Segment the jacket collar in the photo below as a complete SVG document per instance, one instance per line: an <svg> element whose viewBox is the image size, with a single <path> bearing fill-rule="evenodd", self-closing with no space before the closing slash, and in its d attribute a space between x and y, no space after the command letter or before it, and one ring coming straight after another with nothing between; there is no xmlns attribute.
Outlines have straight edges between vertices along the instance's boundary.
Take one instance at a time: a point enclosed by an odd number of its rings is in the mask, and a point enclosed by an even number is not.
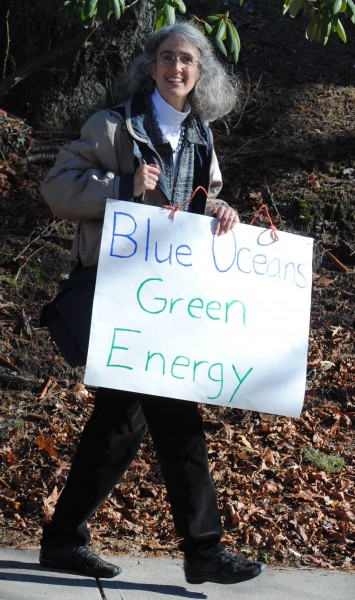
<svg viewBox="0 0 355 600"><path fill-rule="evenodd" d="M147 112L147 104L150 100L148 94L138 93L124 103L126 118L126 125L129 132L136 140L149 144L149 140L144 125L144 117ZM193 144L202 145L206 146L206 132L207 126L198 118L193 118L191 114L186 120L188 123L186 134L186 139Z"/></svg>
<svg viewBox="0 0 355 600"><path fill-rule="evenodd" d="M126 119L126 126L130 134L138 141L148 143L148 137L144 127L144 116L146 112L146 98L144 94L139 93L132 98L128 99L124 104Z"/></svg>

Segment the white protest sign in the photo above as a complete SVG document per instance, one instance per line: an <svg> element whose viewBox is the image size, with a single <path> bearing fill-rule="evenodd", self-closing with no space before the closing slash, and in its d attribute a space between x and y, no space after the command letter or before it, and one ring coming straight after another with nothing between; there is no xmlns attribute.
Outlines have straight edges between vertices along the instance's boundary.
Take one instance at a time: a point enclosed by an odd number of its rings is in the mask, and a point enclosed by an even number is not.
<svg viewBox="0 0 355 600"><path fill-rule="evenodd" d="M214 219L186 212L177 212L173 221L167 209L108 199L103 228L85 379L86 384L192 401L221 405L288 416L300 416L305 390L312 278L312 239L278 231L278 241L274 240L271 230L238 223L229 234L218 236L213 235Z"/></svg>

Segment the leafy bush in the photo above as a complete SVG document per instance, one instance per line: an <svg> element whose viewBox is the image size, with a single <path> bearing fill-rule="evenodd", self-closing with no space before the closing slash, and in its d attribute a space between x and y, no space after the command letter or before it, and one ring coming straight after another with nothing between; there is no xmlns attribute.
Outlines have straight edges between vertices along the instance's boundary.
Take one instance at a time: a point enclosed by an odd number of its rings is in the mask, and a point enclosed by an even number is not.
<svg viewBox="0 0 355 600"><path fill-rule="evenodd" d="M156 29L174 23L176 19L176 12L193 22L201 29L224 56L231 55L236 63L238 61L241 45L239 36L236 26L231 20L229 11L223 12L223 8L227 3L211 0L201 4L201 9L206 9L206 15L198 16L188 10L196 10L196 6L191 2L180 0L156 0L151 4L156 13ZM355 0L270 0L271 4L279 4L283 15L289 13L293 19L301 13L307 18L306 37L310 40L326 44L331 34L337 33L343 42L347 41L343 20L349 17L351 22L355 25ZM104 22L111 18L119 20L127 9L125 0L59 0L67 19L72 22L78 19L86 26L94 20ZM237 4L242 7L244 0L238 0Z"/></svg>

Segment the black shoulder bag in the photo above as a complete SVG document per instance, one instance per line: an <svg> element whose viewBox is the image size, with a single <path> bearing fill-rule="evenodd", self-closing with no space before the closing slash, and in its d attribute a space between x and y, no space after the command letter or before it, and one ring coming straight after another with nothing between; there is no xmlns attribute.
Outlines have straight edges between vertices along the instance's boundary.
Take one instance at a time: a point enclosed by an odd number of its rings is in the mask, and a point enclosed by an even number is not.
<svg viewBox="0 0 355 600"><path fill-rule="evenodd" d="M97 265L89 267L77 267L70 273L69 278L60 282L59 291L54 299L43 307L40 317L40 325L48 329L60 352L71 367L85 366L87 356L89 341L92 311L97 271Z"/></svg>

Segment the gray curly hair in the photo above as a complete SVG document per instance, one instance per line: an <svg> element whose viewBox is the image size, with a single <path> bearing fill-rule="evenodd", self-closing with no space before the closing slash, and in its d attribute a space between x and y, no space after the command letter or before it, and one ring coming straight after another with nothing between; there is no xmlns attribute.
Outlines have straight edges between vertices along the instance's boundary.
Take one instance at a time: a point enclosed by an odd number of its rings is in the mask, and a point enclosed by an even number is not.
<svg viewBox="0 0 355 600"><path fill-rule="evenodd" d="M169 36L174 35L180 37L198 49L200 53L200 77L189 96L189 101L193 110L204 120L210 122L222 117L231 111L235 107L237 99L237 82L235 78L228 74L220 62L216 59L211 45L203 33L195 26L188 23L181 22L173 25L163 27L153 33L145 43L144 51L138 55L126 72L118 81L116 87L117 101L124 101L139 91L153 92L154 86L154 81L152 77L152 67L155 62L158 48Z"/></svg>

